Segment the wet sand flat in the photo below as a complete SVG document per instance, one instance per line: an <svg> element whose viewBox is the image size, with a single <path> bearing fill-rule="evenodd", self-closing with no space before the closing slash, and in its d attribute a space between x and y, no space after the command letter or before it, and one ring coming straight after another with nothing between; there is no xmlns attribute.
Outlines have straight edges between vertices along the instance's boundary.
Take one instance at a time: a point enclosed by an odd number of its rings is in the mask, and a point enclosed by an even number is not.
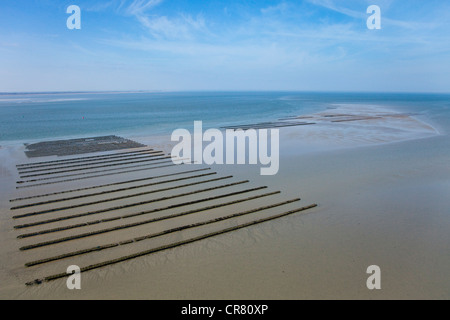
<svg viewBox="0 0 450 320"><path fill-rule="evenodd" d="M43 179L47 176L21 178L15 164L28 163L21 146L2 149L2 169L1 234L3 246L1 253L2 298L66 298L197 299L318 299L448 298L450 285L447 271L450 264L448 254L450 221L446 210L450 205L445 195L449 188L449 147L444 136L440 136L432 127L410 115L396 115L392 111L368 107L364 109L342 106L315 117L315 125L280 128L281 146L280 172L274 177L259 176L259 166L173 166L169 163L127 168L148 163L118 165L107 175L77 180L80 176L62 177L84 171L57 173L58 178L15 184L19 180ZM27 287L25 283L61 273L72 263L84 267L132 255L136 258L84 272L81 292L67 291L64 278ZM301 208L317 203L318 207L155 253L137 257L139 253L210 234ZM366 289L367 266L377 264L382 269L382 290L376 292ZM140 137L135 140L167 155L171 151L166 137ZM149 238L159 233L244 212L249 214ZM75 158L64 164L56 163L59 171L78 169ZM82 235L87 236L25 250L20 248ZM27 263L58 257L65 258L26 267ZM102 161L89 161L91 167L115 155L103 153ZM11 210L13 206L39 203L49 202ZM14 229L21 224L36 224L29 227ZM106 168L90 168L85 172L95 172ZM168 215L178 215L177 219L162 219ZM43 233L19 239L19 235ZM77 255L67 256L88 249L92 251ZM31 175L44 172L38 171L24 174ZM57 156L44 161L56 161ZM45 169L40 167L24 171ZM96 194L85 198L86 193Z"/></svg>

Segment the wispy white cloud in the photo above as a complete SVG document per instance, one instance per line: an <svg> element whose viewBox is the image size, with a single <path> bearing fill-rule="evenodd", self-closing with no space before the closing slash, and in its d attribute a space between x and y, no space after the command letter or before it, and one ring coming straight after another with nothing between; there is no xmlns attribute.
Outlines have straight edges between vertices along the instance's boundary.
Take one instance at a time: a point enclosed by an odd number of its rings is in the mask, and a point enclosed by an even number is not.
<svg viewBox="0 0 450 320"><path fill-rule="evenodd" d="M134 0L126 9L126 13L132 15L144 15L146 11L158 5L164 1L162 0Z"/></svg>
<svg viewBox="0 0 450 320"><path fill-rule="evenodd" d="M344 15L353 18L363 20L367 19L368 16L365 11L359 10L354 10L347 7L353 1L347 2L340 1L338 5L335 0L306 0L313 4ZM404 20L390 18L389 16L385 15L386 11L383 11L382 21L384 26L391 26L398 27L411 30L420 30L425 28L428 29L436 27L436 23L432 22L422 22L414 20L402 21ZM392 0L379 0L377 3L382 9L387 11L394 1ZM366 1L367 8L370 4L374 4L373 1ZM364 9L364 5L360 7Z"/></svg>
<svg viewBox="0 0 450 320"><path fill-rule="evenodd" d="M195 17L189 14L183 13L179 13L174 16L152 14L152 9L163 3L163 0L135 0L127 6L121 3L124 13L127 15L133 16L150 35L158 39L183 39L181 40L193 39L195 33L200 33L207 34L209 32L206 26L205 19L200 14Z"/></svg>
<svg viewBox="0 0 450 320"><path fill-rule="evenodd" d="M195 18L190 15L183 15L181 14L174 18L169 18L168 16L144 15L136 15L136 18L143 27L154 37L160 39L174 39L191 40L195 38L194 34L198 32L208 33L207 32L205 21L201 15Z"/></svg>
<svg viewBox="0 0 450 320"><path fill-rule="evenodd" d="M277 13L279 12L282 13L286 12L289 8L290 7L288 3L284 1L276 5L270 6L263 8L260 10L262 14L266 14Z"/></svg>
<svg viewBox="0 0 450 320"><path fill-rule="evenodd" d="M313 4L345 15L353 18L362 19L366 17L363 12L352 10L349 9L335 4L335 2L331 0L308 0L309 2Z"/></svg>

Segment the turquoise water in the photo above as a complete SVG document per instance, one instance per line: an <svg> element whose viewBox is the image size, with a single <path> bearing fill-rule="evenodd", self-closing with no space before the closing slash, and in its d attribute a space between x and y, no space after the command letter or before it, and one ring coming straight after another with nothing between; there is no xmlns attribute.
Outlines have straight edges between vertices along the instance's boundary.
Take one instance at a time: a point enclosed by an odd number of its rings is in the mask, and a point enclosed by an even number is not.
<svg viewBox="0 0 450 320"><path fill-rule="evenodd" d="M358 93L307 93L285 92L191 92L189 93L94 93L0 94L0 141L33 141L37 140L114 134L123 136L138 135L152 135L169 134L177 128L191 129L195 120L202 120L205 128L272 120L283 117L320 111L335 103L374 104L393 107L400 111L413 112L428 118L442 131L450 131L450 95L438 94L390 94Z"/></svg>

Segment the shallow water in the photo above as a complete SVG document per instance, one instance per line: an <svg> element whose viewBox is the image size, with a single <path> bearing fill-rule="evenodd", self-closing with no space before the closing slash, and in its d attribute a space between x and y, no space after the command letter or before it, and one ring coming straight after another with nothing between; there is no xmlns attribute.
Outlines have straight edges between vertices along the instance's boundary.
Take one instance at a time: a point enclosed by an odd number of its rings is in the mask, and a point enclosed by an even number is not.
<svg viewBox="0 0 450 320"><path fill-rule="evenodd" d="M0 94L0 143L4 145L19 141L24 142L32 142L48 139L110 135L114 134L128 136L138 134L142 136L157 135L166 135L178 128L191 129L195 120L202 120L205 128L269 121L289 116L312 113L325 110L337 104L372 104L394 108L402 112L411 112L429 119L448 132L450 120L450 95L426 94L313 93L277 92L196 92L192 93L106 93L38 94Z"/></svg>

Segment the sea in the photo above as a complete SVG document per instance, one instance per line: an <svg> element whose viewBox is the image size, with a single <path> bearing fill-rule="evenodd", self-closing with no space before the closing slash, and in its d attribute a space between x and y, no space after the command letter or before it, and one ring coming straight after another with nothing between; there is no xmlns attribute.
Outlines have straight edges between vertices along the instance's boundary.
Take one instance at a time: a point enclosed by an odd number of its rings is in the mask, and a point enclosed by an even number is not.
<svg viewBox="0 0 450 320"><path fill-rule="evenodd" d="M292 116L308 114L325 110L339 104L377 105L412 114L423 118L436 128L441 134L448 134L450 130L450 94L398 93L344 93L322 92L72 92L68 93L52 92L40 93L0 93L0 145L108 135L116 135L126 137L138 136L169 135L176 129L183 128L191 130L195 121L203 121L203 128L219 128L223 126L258 123Z"/></svg>

